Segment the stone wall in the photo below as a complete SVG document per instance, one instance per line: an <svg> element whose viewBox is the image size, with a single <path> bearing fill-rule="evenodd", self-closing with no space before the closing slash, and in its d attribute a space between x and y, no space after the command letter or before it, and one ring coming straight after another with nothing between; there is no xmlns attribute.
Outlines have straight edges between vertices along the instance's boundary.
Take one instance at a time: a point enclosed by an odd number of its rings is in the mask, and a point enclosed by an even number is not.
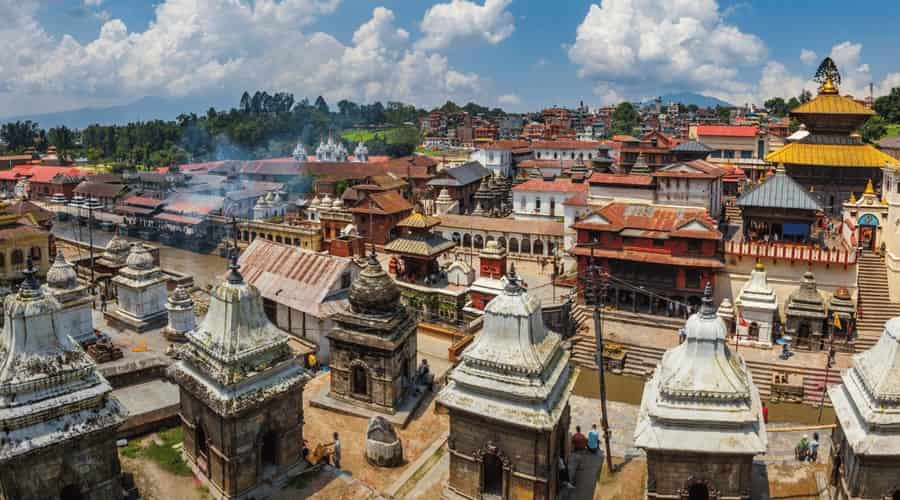
<svg viewBox="0 0 900 500"><path fill-rule="evenodd" d="M64 488L76 488L85 500L121 500L120 468L114 430L110 428L109 432L102 432L69 441L61 445L49 447L0 466L0 500L39 499L59 498Z"/></svg>
<svg viewBox="0 0 900 500"><path fill-rule="evenodd" d="M417 344L415 331L407 337L407 341L394 352L381 351L362 344L352 344L331 340L331 376L330 395L335 398L378 410L393 413L396 405L400 403L404 395L404 375L408 385L412 383L416 368L416 354ZM354 366L362 366L367 372L367 395L355 395L351 386L351 377ZM406 374L401 370L406 359Z"/></svg>
<svg viewBox="0 0 900 500"><path fill-rule="evenodd" d="M673 498L666 495L677 495L693 481L706 483L710 489L718 492L719 497L744 498L743 495L750 492L752 476L752 456L744 456L696 454L680 454L652 451L647 452L647 484L648 498Z"/></svg>

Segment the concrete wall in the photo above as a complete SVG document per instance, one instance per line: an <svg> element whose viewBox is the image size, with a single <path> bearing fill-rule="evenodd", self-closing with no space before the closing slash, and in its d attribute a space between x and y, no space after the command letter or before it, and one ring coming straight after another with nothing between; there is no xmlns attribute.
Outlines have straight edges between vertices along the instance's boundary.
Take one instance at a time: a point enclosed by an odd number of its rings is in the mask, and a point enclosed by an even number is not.
<svg viewBox="0 0 900 500"><path fill-rule="evenodd" d="M648 498L680 498L679 492L688 487L691 481L707 483L711 493L718 492L717 498L746 498L742 495L750 492L752 479L752 456L714 455L647 451L647 473Z"/></svg>
<svg viewBox="0 0 900 500"><path fill-rule="evenodd" d="M328 364L330 356L329 342L326 337L327 333L334 327L334 322L329 318L319 318L291 308L276 302L277 326L295 337L313 342L317 346L316 357L321 364Z"/></svg>

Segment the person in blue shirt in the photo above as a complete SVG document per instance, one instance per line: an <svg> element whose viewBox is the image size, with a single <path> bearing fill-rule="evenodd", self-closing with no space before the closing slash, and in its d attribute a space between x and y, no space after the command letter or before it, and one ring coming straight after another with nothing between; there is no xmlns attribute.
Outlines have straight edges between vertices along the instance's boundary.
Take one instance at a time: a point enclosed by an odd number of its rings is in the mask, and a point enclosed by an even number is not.
<svg viewBox="0 0 900 500"><path fill-rule="evenodd" d="M592 427L587 436L588 440L587 446L589 451L596 454L599 448L599 436L596 424L593 424Z"/></svg>

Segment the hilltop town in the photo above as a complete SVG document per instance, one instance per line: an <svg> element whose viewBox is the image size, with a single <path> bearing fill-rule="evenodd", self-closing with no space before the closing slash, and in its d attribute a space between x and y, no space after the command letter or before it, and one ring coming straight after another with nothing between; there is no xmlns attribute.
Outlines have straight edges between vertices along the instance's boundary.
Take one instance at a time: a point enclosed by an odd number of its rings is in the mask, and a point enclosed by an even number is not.
<svg viewBox="0 0 900 500"><path fill-rule="evenodd" d="M33 121L4 124L0 160L0 292L4 296L0 354L0 500L241 499L740 499L777 498L900 499L900 142L886 123L891 97L846 95L836 63L827 57L814 75L818 92L746 106L706 108L658 99L607 107L556 107L523 114L450 102L431 111L401 104L296 102L291 94L245 93L238 108L156 122L43 130Z"/></svg>

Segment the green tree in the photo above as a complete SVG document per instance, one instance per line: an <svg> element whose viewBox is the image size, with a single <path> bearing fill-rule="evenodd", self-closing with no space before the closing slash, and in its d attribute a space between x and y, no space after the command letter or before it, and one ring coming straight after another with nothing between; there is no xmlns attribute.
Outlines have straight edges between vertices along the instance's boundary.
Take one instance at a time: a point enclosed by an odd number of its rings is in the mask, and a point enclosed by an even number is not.
<svg viewBox="0 0 900 500"><path fill-rule="evenodd" d="M779 117L782 117L788 114L789 110L788 106L784 99L780 97L776 97L765 101L764 106L767 112L772 115Z"/></svg>
<svg viewBox="0 0 900 500"><path fill-rule="evenodd" d="M322 96L318 96L315 102L315 106L318 111L326 115L330 113L329 108L325 100Z"/></svg>
<svg viewBox="0 0 900 500"><path fill-rule="evenodd" d="M891 90L887 96L881 96L876 99L874 105L875 110L890 123L896 123L900 122L900 88L896 87L891 89Z"/></svg>
<svg viewBox="0 0 900 500"><path fill-rule="evenodd" d="M729 124L731 119L731 108L726 107L722 106L716 106L715 111L720 122L722 123Z"/></svg>
<svg viewBox="0 0 900 500"><path fill-rule="evenodd" d="M48 138L51 145L55 146L60 157L65 157L70 153L75 146L75 134L72 130L65 126L60 126L49 129Z"/></svg>
<svg viewBox="0 0 900 500"><path fill-rule="evenodd" d="M882 116L876 115L869 118L860 131L864 141L871 143L873 143L879 140L887 134L887 123Z"/></svg>
<svg viewBox="0 0 900 500"><path fill-rule="evenodd" d="M6 143L9 150L19 152L29 147L37 147L43 132L39 127L38 123L27 120L6 123L0 126L0 138Z"/></svg>
<svg viewBox="0 0 900 500"><path fill-rule="evenodd" d="M387 146L387 152L390 156L399 157L411 155L421 143L421 137L418 129L413 127L406 126L389 130L385 135Z"/></svg>
<svg viewBox="0 0 900 500"><path fill-rule="evenodd" d="M637 111L631 103L627 102L622 102L617 106L612 115L610 121L610 135L631 135L635 133L635 129L640 125L640 118Z"/></svg>

